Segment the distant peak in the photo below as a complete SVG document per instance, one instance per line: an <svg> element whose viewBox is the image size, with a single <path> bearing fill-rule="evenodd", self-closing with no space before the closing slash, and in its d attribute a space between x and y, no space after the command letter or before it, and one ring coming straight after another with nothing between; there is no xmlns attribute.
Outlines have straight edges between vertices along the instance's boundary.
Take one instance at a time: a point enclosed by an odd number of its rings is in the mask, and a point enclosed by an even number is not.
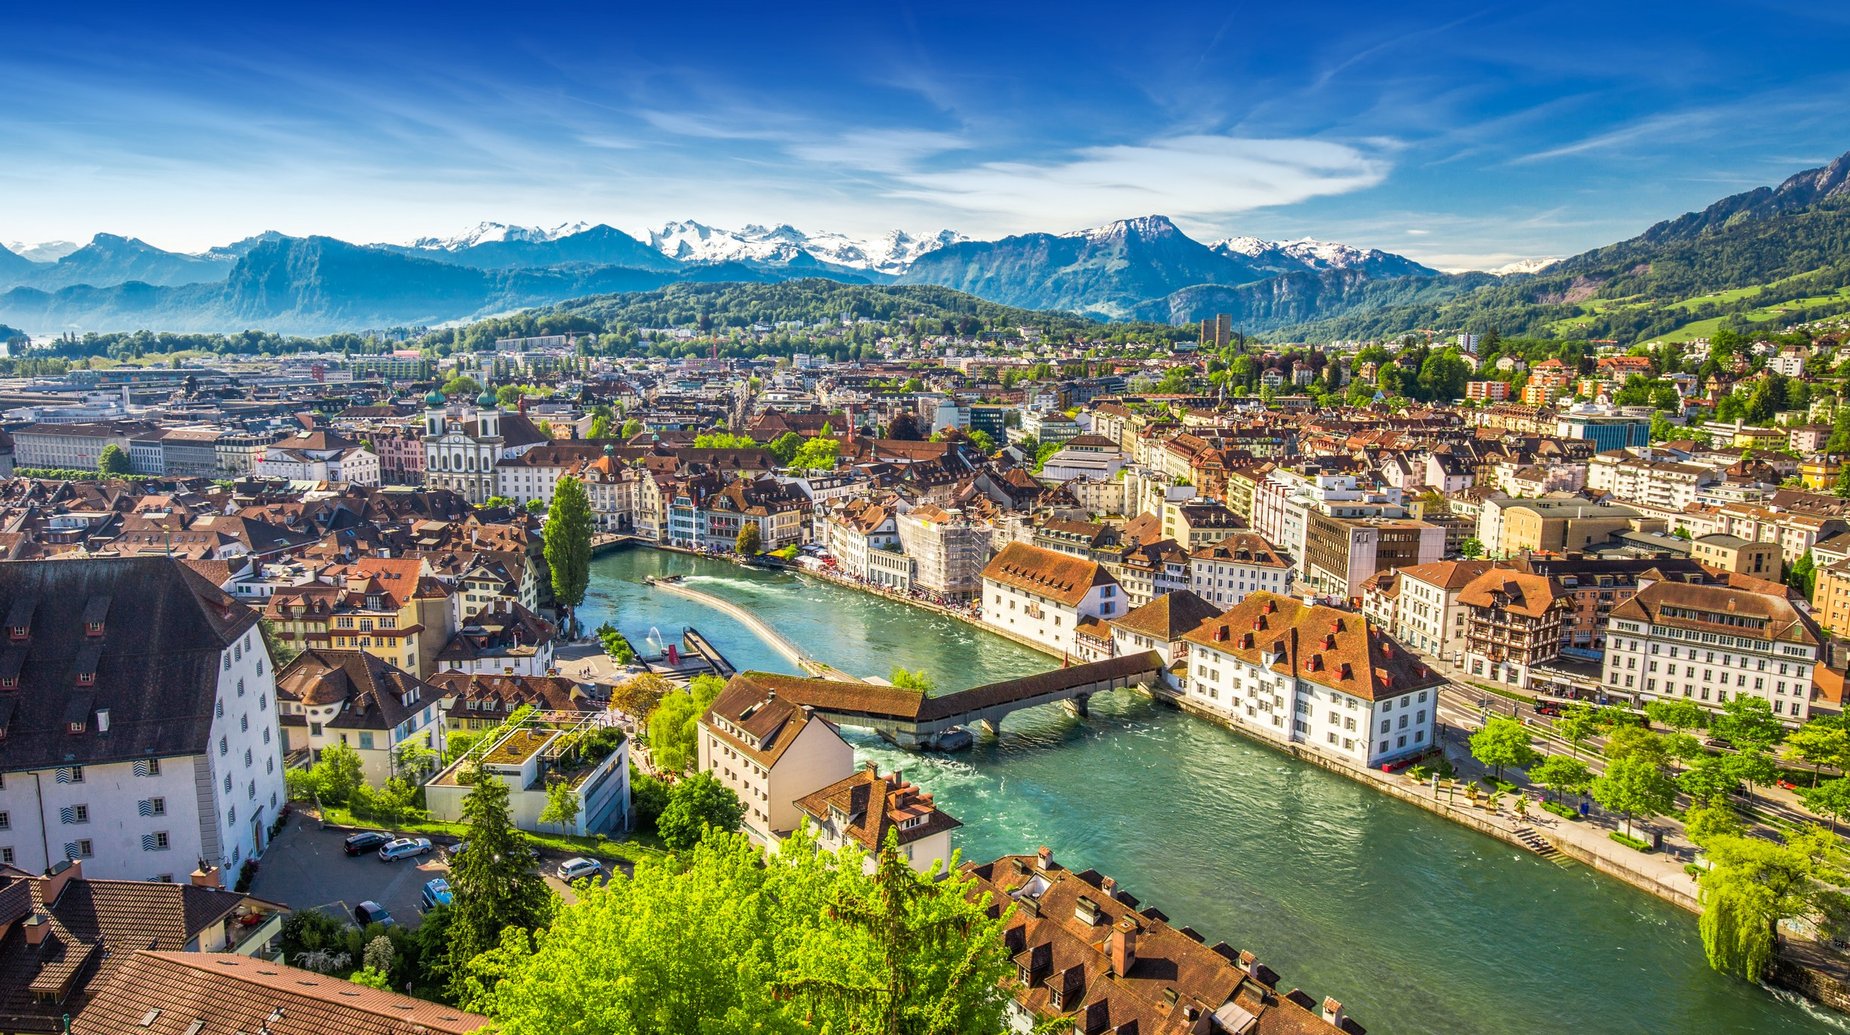
<svg viewBox="0 0 1850 1035"><path fill-rule="evenodd" d="M1100 227L1068 233L1063 236L1099 239L1118 239L1130 237L1156 237L1181 234L1180 229L1165 215L1149 215L1140 217L1117 220Z"/></svg>

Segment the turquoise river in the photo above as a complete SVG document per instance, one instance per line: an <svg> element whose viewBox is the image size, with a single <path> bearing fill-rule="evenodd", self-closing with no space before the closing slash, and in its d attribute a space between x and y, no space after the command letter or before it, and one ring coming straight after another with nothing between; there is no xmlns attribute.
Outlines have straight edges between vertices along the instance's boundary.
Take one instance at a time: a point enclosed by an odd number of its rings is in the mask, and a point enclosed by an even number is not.
<svg viewBox="0 0 1850 1035"><path fill-rule="evenodd" d="M978 736L975 748L955 755L912 755L855 730L846 732L863 756L903 770L964 823L956 842L968 860L1050 846L1059 860L1114 876L1132 893L1207 936L1250 951L1313 996L1333 995L1375 1035L1418 1033L1765 1033L1850 1031L1841 1017L1713 973L1705 965L1693 916L1583 867L1559 867L1139 696L1121 693L1095 698L1085 720L1048 706L1011 716L997 737ZM646 549L628 549L597 558L584 616L590 627L609 619L640 646L653 630L673 639L686 624L700 628L739 668L791 672L794 666L735 621L698 603L641 585L647 574L677 574L756 613L817 657L852 673L885 676L895 665L924 669L946 690L1046 669L1056 662L952 619L812 579Z"/></svg>

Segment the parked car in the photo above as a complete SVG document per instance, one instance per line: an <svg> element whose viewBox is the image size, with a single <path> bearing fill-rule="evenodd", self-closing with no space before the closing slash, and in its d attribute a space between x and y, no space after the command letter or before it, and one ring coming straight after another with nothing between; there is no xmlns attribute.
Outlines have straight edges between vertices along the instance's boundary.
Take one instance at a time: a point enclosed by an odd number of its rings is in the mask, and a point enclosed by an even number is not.
<svg viewBox="0 0 1850 1035"><path fill-rule="evenodd" d="M1779 786L1790 791L1796 791L1799 789L1797 784L1790 780L1782 778L1778 782Z"/></svg>
<svg viewBox="0 0 1850 1035"><path fill-rule="evenodd" d="M439 877L429 880L424 884L421 895L421 901L422 909L427 911L438 906L448 906L453 902L453 895L449 883L446 878Z"/></svg>
<svg viewBox="0 0 1850 1035"><path fill-rule="evenodd" d="M363 928L375 924L389 927L395 926L396 922L385 907L373 900L365 900L355 907L353 911L355 919Z"/></svg>
<svg viewBox="0 0 1850 1035"><path fill-rule="evenodd" d="M597 860L583 857L576 857L561 863L556 870L556 875L561 881L571 882L601 874L604 869L603 864Z"/></svg>
<svg viewBox="0 0 1850 1035"><path fill-rule="evenodd" d="M343 842L344 852L349 856L358 856L375 850L392 839L390 834L377 830L359 832L349 835Z"/></svg>
<svg viewBox="0 0 1850 1035"><path fill-rule="evenodd" d="M1733 748L1732 743L1726 739L1721 737L1711 737L1704 740L1705 745L1710 747L1725 748Z"/></svg>
<svg viewBox="0 0 1850 1035"><path fill-rule="evenodd" d="M390 840L378 850L378 856L381 860L390 861L421 856L433 850L432 842L427 838L418 837L414 838L407 837Z"/></svg>

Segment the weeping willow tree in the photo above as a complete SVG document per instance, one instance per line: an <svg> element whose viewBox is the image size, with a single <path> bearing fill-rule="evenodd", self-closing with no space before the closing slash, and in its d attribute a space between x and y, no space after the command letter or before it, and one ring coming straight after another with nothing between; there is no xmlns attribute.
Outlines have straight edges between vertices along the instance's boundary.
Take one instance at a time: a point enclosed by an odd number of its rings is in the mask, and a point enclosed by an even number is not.
<svg viewBox="0 0 1850 1035"><path fill-rule="evenodd" d="M1700 931L1707 958L1713 969L1755 982L1761 981L1773 964L1777 948L1779 922L1788 919L1815 920L1827 914L1837 914L1844 894L1835 886L1845 877L1834 864L1838 853L1835 838L1821 827L1814 826L1792 836L1785 844L1735 833L1714 833L1698 839L1714 866L1702 877Z"/></svg>

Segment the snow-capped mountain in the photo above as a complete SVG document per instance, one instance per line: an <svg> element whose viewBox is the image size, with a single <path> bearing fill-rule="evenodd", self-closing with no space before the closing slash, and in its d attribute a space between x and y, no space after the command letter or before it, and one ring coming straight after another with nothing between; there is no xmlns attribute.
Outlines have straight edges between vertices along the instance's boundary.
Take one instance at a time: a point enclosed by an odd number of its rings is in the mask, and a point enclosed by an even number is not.
<svg viewBox="0 0 1850 1035"><path fill-rule="evenodd" d="M1295 241L1274 241L1248 236L1239 236L1209 243L1209 248L1221 255L1242 257L1256 268L1272 272L1288 272L1336 270L1353 270L1376 276L1430 275L1437 272L1402 256L1380 250L1305 238Z"/></svg>
<svg viewBox="0 0 1850 1035"><path fill-rule="evenodd" d="M423 237L411 242L411 247L428 250L456 251L486 243L505 242L542 243L577 234L589 229L592 224L582 221L565 223L552 228L526 227L489 221L484 221L458 235L446 238Z"/></svg>
<svg viewBox="0 0 1850 1035"><path fill-rule="evenodd" d="M1560 261L1559 257L1544 257L1530 259L1518 260L1487 271L1493 275L1502 276L1520 274L1531 274L1539 272Z"/></svg>
<svg viewBox="0 0 1850 1035"><path fill-rule="evenodd" d="M44 263L54 262L78 250L82 246L75 242L60 240L34 243L28 242L5 242L4 247L15 254L30 261Z"/></svg>
<svg viewBox="0 0 1850 1035"><path fill-rule="evenodd" d="M861 239L834 232L810 234L784 223L769 227L752 223L734 232L689 220L669 222L648 232L648 243L669 258L685 262L708 263L739 261L786 265L808 258L831 265L890 274L902 272L918 257L949 244L967 240L963 235L947 230L919 238L899 229L873 239Z"/></svg>

